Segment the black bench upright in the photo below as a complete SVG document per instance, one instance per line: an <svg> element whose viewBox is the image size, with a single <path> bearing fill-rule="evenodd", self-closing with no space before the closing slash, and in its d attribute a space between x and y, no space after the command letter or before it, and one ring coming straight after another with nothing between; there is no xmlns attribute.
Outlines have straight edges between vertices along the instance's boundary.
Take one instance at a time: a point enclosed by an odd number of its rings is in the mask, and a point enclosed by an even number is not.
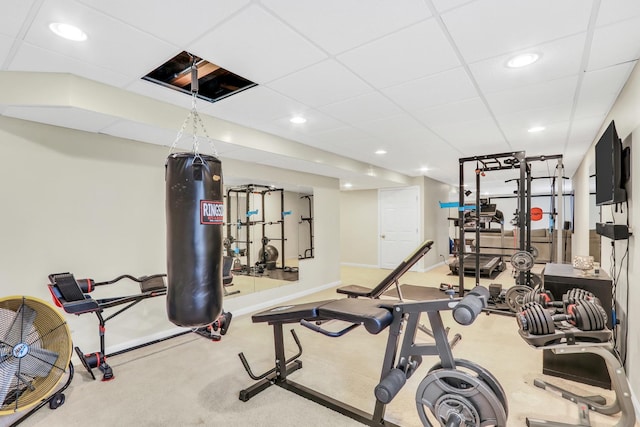
<svg viewBox="0 0 640 427"><path fill-rule="evenodd" d="M474 405L473 409L456 404L437 415L438 419L445 422L457 417L463 420L467 414L478 414L484 425L506 426L506 398L497 381L482 368L467 361L461 362L475 367L476 372L483 372L483 379L472 378L462 371L456 371L456 365L461 361L454 359L440 312L453 309L453 318L464 326L472 323L485 305L489 294L487 288L477 287L464 298L450 298L419 302L401 302L385 300L350 298L276 307L251 316L254 323L267 323L273 327L275 355L275 367L259 375L253 373L243 352L239 356L249 376L258 382L240 392L239 399L245 402L274 384L369 426L398 426L384 418L386 407L421 364L423 356L439 356L439 363L425 378L418 389L418 411L421 419L427 419L426 410L434 411L444 395L451 392L438 389L438 384L442 384L441 377L455 374L454 384L470 384L479 391L472 397L467 390L464 402ZM293 328L291 332L299 351L288 359L285 353L283 324L297 323L330 337L341 337L360 325L373 335L388 329L388 336L379 382L374 391L376 402L373 415L290 380L288 376L303 367L299 358L303 352L301 344ZM425 343L415 341L420 318L424 312L428 317L435 342ZM317 323L327 320L339 320L349 325L339 332L330 332Z"/></svg>
<svg viewBox="0 0 640 427"><path fill-rule="evenodd" d="M391 272L373 288L370 288L359 285L348 285L337 289L338 293L347 295L348 297L355 298L359 297L368 298L378 298L393 285L395 285L401 300L402 296L399 284L399 279L415 265L425 254L429 252L434 242L431 240L426 240L410 254Z"/></svg>

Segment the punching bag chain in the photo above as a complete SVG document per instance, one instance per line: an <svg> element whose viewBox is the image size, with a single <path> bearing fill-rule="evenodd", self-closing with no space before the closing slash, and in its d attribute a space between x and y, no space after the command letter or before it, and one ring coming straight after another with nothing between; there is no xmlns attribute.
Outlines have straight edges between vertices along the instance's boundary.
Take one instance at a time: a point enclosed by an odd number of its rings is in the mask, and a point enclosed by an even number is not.
<svg viewBox="0 0 640 427"><path fill-rule="evenodd" d="M191 67L191 78L192 82L191 86L192 100L191 109L184 121L173 143L170 148L170 154L171 154L181 139L188 124L190 121L192 124L192 152L199 157L199 148L198 129L200 128L206 139L207 139L215 157L218 156L217 150L212 139L209 135L197 110L198 79L198 71L196 58L192 57L193 61Z"/></svg>

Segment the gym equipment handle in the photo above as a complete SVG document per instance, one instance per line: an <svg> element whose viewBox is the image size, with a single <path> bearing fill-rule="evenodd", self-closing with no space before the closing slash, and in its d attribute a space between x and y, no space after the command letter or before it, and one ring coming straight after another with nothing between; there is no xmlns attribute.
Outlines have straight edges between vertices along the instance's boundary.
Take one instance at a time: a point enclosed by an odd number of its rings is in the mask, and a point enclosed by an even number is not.
<svg viewBox="0 0 640 427"><path fill-rule="evenodd" d="M390 403L400 390L406 384L407 375L401 369L395 368L388 373L374 389L374 393L377 399L382 403L386 404Z"/></svg>
<svg viewBox="0 0 640 427"><path fill-rule="evenodd" d="M486 306L489 295L489 290L486 288L481 286L477 286L463 297L453 309L453 316L456 321L457 322L462 325L469 325L474 322L478 315Z"/></svg>
<svg viewBox="0 0 640 427"><path fill-rule="evenodd" d="M320 333L326 336L333 337L340 337L344 335L348 332L357 327L361 324L352 324L343 329L339 331L329 331L313 323L303 319L300 322L301 325L316 332Z"/></svg>

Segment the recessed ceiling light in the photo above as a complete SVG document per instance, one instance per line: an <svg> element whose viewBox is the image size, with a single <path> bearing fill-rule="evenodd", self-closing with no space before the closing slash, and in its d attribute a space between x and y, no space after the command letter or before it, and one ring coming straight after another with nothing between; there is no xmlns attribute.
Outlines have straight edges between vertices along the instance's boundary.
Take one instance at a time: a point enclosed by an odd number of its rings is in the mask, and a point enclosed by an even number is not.
<svg viewBox="0 0 640 427"><path fill-rule="evenodd" d="M421 167L420 170L422 172L427 172L429 170L428 167Z"/></svg>
<svg viewBox="0 0 640 427"><path fill-rule="evenodd" d="M520 54L513 57L509 59L507 63L507 67L512 68L519 68L527 66L532 64L536 62L540 57L540 55L536 53L523 53L525 54Z"/></svg>
<svg viewBox="0 0 640 427"><path fill-rule="evenodd" d="M547 128L543 126L534 126L528 129L529 134L530 133L534 133L543 131Z"/></svg>
<svg viewBox="0 0 640 427"><path fill-rule="evenodd" d="M387 153L387 151L382 149L378 150L375 153L375 154L382 155Z"/></svg>
<svg viewBox="0 0 640 427"><path fill-rule="evenodd" d="M69 24L61 23L54 22L49 25L50 30L60 37L70 40L75 41L83 41L87 40L87 34L79 28L75 26Z"/></svg>
<svg viewBox="0 0 640 427"><path fill-rule="evenodd" d="M292 123L297 124L301 124L306 123L307 119L301 116L295 116L290 119L291 124Z"/></svg>
<svg viewBox="0 0 640 427"><path fill-rule="evenodd" d="M345 188L352 188L352 184L347 182L348 183L344 183L343 186Z"/></svg>

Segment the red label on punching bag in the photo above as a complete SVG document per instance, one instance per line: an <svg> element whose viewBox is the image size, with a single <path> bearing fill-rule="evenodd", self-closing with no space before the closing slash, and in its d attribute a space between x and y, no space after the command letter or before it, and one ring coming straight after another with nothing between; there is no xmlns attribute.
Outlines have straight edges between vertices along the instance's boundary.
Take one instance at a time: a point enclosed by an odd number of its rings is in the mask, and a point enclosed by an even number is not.
<svg viewBox="0 0 640 427"><path fill-rule="evenodd" d="M200 223L207 225L219 225L223 224L223 217L224 211L222 202L204 200L200 200Z"/></svg>

